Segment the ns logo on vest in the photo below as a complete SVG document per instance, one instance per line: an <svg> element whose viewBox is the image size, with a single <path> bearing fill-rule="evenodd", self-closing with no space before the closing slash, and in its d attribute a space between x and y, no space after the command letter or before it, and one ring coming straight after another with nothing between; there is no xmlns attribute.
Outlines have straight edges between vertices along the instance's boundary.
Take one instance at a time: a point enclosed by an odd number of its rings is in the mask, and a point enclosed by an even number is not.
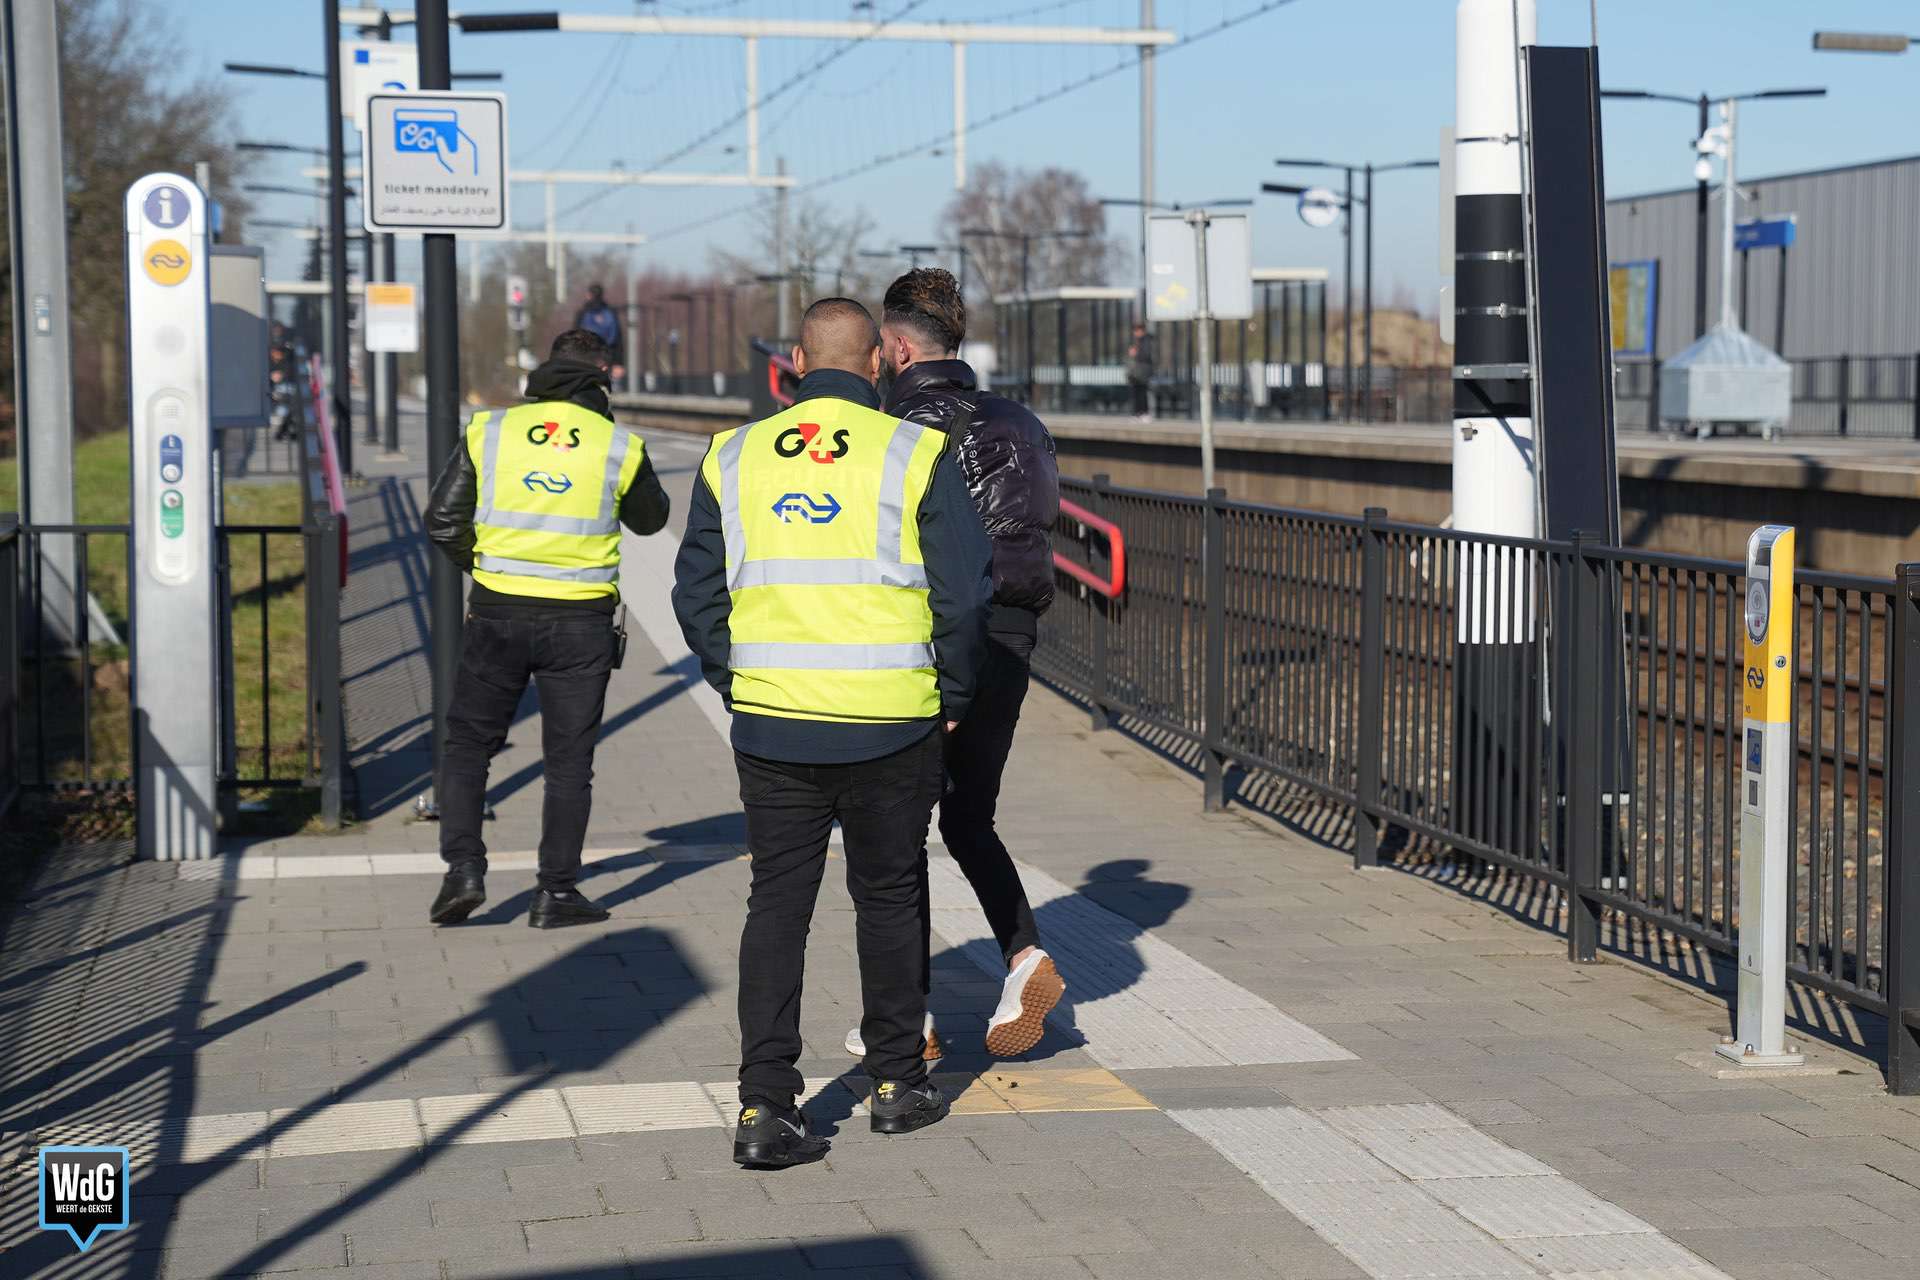
<svg viewBox="0 0 1920 1280"><path fill-rule="evenodd" d="M780 518L783 523L793 523L796 519L811 524L828 524L841 513L842 505L829 493L823 493L818 499L807 493L792 492L783 495L771 507L772 512Z"/></svg>
<svg viewBox="0 0 1920 1280"><path fill-rule="evenodd" d="M795 458L804 450L815 463L830 464L849 452L849 432L845 429L836 430L831 437L831 448L813 447L822 429L818 423L801 423L784 431L776 438L774 446L776 453L785 458Z"/></svg>

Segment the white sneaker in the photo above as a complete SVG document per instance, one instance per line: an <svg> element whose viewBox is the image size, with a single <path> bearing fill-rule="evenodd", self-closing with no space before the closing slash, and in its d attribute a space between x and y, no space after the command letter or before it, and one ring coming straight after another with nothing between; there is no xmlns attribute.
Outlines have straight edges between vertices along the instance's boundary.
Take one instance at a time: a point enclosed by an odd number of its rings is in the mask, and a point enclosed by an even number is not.
<svg viewBox="0 0 1920 1280"><path fill-rule="evenodd" d="M1023 1054L1037 1044L1043 1035L1046 1015L1056 1006L1064 991L1064 984L1050 955L1036 947L1010 972L1003 986L1002 998L989 1022L985 1041L988 1052L1000 1058Z"/></svg>
<svg viewBox="0 0 1920 1280"><path fill-rule="evenodd" d="M943 1052L936 1032L933 1014L929 1011L925 1016L923 1034L925 1042L923 1057L925 1061L936 1061L942 1058ZM847 1035L844 1043L848 1053L857 1058L864 1058L866 1050L860 1028L857 1024Z"/></svg>

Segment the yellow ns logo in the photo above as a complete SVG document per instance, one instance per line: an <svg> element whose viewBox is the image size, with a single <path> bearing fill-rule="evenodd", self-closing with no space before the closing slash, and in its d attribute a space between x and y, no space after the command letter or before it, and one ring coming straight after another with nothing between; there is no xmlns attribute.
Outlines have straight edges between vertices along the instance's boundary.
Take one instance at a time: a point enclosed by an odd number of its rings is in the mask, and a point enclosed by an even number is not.
<svg viewBox="0 0 1920 1280"><path fill-rule="evenodd" d="M174 240L162 239L148 246L142 259L144 268L150 279L163 286L177 285L187 278L191 270L192 261L190 253L185 246Z"/></svg>

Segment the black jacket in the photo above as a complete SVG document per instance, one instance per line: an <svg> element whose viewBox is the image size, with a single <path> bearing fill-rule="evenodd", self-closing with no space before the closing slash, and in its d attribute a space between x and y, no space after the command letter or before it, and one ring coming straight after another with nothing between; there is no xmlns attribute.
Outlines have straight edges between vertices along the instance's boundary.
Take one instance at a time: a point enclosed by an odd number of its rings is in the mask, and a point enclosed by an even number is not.
<svg viewBox="0 0 1920 1280"><path fill-rule="evenodd" d="M461 572L472 572L476 539L474 516L477 504L477 474L464 441L458 443L433 485L424 519L427 537ZM596 367L562 360L548 362L535 369L528 379L527 394L530 402L566 401L611 420L607 374ZM665 526L672 506L662 487L649 456L643 456L641 467L621 500L618 515L622 525L640 535L653 534ZM474 605L528 603L525 598L505 595L475 584L471 600ZM533 603L544 606L576 606L612 611L616 597L607 596L576 602L541 599Z"/></svg>
<svg viewBox="0 0 1920 1280"><path fill-rule="evenodd" d="M973 370L962 360L940 360L913 364L895 377L884 411L946 431L976 511L993 545L993 629L1033 634L1038 616L1052 603L1055 585L1051 538L1060 503L1055 445L1043 423L1022 404L979 390Z"/></svg>
<svg viewBox="0 0 1920 1280"><path fill-rule="evenodd" d="M992 588L988 573L992 552L949 451L936 462L919 513L919 543L928 578L928 598L934 621L933 642L944 719L962 720L973 698L987 651L987 626ZM726 553L718 501L701 474L693 485L685 537L675 564L674 610L690 649L700 661L707 680L730 702L731 598L726 585ZM936 729L938 719L895 723L854 724L767 716L735 709L731 741L737 751L772 760L818 764L852 763L894 754ZM828 396L878 409L879 396L864 379L835 369L810 372L797 387L796 402Z"/></svg>

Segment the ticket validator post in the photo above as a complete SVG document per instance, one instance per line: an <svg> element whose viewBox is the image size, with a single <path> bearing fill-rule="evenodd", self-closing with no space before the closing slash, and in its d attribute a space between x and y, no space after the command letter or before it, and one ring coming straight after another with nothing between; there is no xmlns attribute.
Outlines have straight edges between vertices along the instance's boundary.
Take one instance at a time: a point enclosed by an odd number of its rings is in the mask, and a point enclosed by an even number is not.
<svg viewBox="0 0 1920 1280"><path fill-rule="evenodd" d="M130 414L131 418L132 615L138 634L133 680L140 857L159 859L207 858L216 853L216 660L214 534L209 345L210 300L205 196L191 180L161 172L135 181L126 197Z"/></svg>
<svg viewBox="0 0 1920 1280"><path fill-rule="evenodd" d="M1758 1069L1801 1066L1805 1058L1786 1043L1784 1030L1788 936L1786 904L1793 832L1789 804L1796 757L1791 722L1795 668L1794 529L1769 524L1753 532L1748 545L1743 676L1743 723L1739 765L1740 845L1737 1021L1733 1041L1722 1043L1715 1051L1738 1064Z"/></svg>

